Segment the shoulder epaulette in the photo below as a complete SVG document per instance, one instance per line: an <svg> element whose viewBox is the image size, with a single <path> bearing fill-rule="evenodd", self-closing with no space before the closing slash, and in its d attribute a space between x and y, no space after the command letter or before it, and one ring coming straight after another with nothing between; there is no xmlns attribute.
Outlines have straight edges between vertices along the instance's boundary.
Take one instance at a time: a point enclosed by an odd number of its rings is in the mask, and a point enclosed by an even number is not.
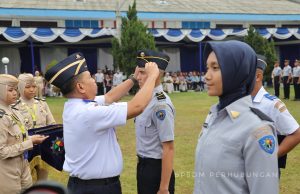
<svg viewBox="0 0 300 194"><path fill-rule="evenodd" d="M12 105L10 106L14 109L15 109L17 105L21 102L21 100L17 100L16 103L15 103Z"/></svg>
<svg viewBox="0 0 300 194"><path fill-rule="evenodd" d="M6 114L5 110L1 109L0 110L0 118L1 118Z"/></svg>
<svg viewBox="0 0 300 194"><path fill-rule="evenodd" d="M160 92L155 94L157 99L157 100L161 100L166 99L166 97L163 92Z"/></svg>
<svg viewBox="0 0 300 194"><path fill-rule="evenodd" d="M43 98L34 97L35 100L42 101L47 101Z"/></svg>
<svg viewBox="0 0 300 194"><path fill-rule="evenodd" d="M268 116L258 109L256 108L250 107L251 111L257 115L260 119L272 122L274 121Z"/></svg>
<svg viewBox="0 0 300 194"><path fill-rule="evenodd" d="M269 94L270 93L267 93L263 96L266 97L268 99L273 101L273 100L277 99L277 97Z"/></svg>

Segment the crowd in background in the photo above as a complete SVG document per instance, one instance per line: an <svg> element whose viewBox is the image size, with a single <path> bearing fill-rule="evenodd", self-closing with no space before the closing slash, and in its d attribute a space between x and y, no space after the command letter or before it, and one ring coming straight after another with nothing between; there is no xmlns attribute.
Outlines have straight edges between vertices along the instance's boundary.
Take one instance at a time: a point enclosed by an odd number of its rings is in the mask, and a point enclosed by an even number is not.
<svg viewBox="0 0 300 194"><path fill-rule="evenodd" d="M203 72L201 73L197 71L193 71L191 72L165 72L162 82L164 91L168 93L178 92L197 91L206 91L205 79L204 77L205 73ZM98 88L98 95L102 95L110 91L114 87L120 84L129 77L122 72L110 70L103 70L99 69L93 76L96 81ZM49 84L45 84L44 95L47 96L62 96L59 90L54 86Z"/></svg>

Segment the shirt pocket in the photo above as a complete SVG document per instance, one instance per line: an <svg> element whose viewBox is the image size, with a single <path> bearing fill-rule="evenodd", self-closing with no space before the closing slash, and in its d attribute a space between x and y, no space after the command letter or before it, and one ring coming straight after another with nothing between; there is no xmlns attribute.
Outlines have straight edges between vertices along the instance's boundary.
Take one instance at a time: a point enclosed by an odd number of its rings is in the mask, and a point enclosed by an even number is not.
<svg viewBox="0 0 300 194"><path fill-rule="evenodd" d="M144 137L149 137L155 135L157 133L157 129L156 131L155 128L150 118L148 119L144 119L140 121L139 120L140 135Z"/></svg>
<svg viewBox="0 0 300 194"><path fill-rule="evenodd" d="M242 153L242 147L240 143L238 142L226 140L224 140L220 142L220 146L219 153L221 157L220 157L222 161L218 163L218 168L219 168L221 172L225 172L230 173L239 172L243 169L244 163L244 161Z"/></svg>
<svg viewBox="0 0 300 194"><path fill-rule="evenodd" d="M23 138L21 131L20 131L18 126L15 124L11 126L10 127L7 131L9 136L8 139L8 144L11 145L16 143L17 142L22 142L22 138Z"/></svg>

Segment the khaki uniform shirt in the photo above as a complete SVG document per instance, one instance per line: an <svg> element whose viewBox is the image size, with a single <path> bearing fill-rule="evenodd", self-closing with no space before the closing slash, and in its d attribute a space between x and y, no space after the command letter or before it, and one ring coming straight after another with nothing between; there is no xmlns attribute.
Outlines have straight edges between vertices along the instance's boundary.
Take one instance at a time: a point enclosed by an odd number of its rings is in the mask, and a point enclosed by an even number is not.
<svg viewBox="0 0 300 194"><path fill-rule="evenodd" d="M13 107L18 110L21 115L23 116L25 125L27 129L37 128L53 124L55 124L55 121L51 112L46 102L43 100L35 98L33 104L31 105L26 104L21 98L17 101L17 102Z"/></svg>
<svg viewBox="0 0 300 194"><path fill-rule="evenodd" d="M12 109L0 104L0 189L1 193L6 194L15 194L20 193L20 191L27 188L31 186L32 182L28 161L24 159L24 152L29 149L33 147L32 141L29 138L26 129L24 129L25 133L23 134L19 126L22 125L23 121L19 119L20 115ZM12 115L14 115L15 120L14 120Z"/></svg>

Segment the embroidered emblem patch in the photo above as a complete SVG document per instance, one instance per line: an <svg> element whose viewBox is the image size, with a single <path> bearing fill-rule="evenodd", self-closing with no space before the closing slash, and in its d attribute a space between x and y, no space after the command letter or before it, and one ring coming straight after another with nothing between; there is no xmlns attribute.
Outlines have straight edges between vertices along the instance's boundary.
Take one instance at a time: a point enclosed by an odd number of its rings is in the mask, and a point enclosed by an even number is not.
<svg viewBox="0 0 300 194"><path fill-rule="evenodd" d="M53 153L58 155L59 154L63 153L64 149L64 143L62 138L57 137L53 142L52 140L52 143L51 148Z"/></svg>
<svg viewBox="0 0 300 194"><path fill-rule="evenodd" d="M160 110L156 112L156 115L159 120L164 120L166 115L166 111L164 110Z"/></svg>
<svg viewBox="0 0 300 194"><path fill-rule="evenodd" d="M263 137L258 140L260 141L258 141L261 148L266 152L270 154L274 154L273 153L275 149L275 140L273 136L271 135L266 135L268 136L263 136Z"/></svg>

